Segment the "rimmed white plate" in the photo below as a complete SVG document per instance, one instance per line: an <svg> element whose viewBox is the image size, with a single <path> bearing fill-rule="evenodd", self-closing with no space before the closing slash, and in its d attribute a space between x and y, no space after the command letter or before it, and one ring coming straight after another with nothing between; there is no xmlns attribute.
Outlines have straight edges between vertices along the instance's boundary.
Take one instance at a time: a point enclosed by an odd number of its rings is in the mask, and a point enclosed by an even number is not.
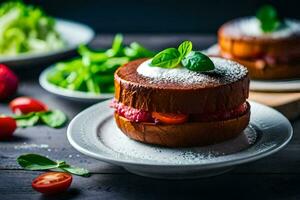
<svg viewBox="0 0 300 200"><path fill-rule="evenodd" d="M236 138L226 142L214 145L204 147L184 148L165 148L157 146L143 144L127 138L117 127L113 118L113 111L109 106L109 100L90 107L79 114L72 120L68 128L67 133L68 139L72 146L80 152L96 159L120 166L133 173L144 176L159 178L175 179L205 177L223 173L231 169L236 165L260 159L276 152L285 146L292 137L292 128L290 123L283 115L271 108L251 101L251 118L249 126Z"/></svg>
<svg viewBox="0 0 300 200"><path fill-rule="evenodd" d="M56 19L56 30L60 33L61 37L65 40L67 44L66 47L52 51L47 52L35 53L25 53L15 56L0 56L0 63L4 63L13 68L18 68L31 65L36 66L41 63L45 63L56 60L56 58L62 58L66 55L71 54L69 53L73 51L81 44L88 44L93 38L95 34L91 28L86 25L79 23L60 19Z"/></svg>
<svg viewBox="0 0 300 200"><path fill-rule="evenodd" d="M50 67L46 69L40 74L39 78L39 82L42 88L43 88L49 92L62 97L75 101L86 102L92 103L95 102L99 102L100 100L104 100L110 98L111 98L115 95L113 93L109 93L97 94L87 92L75 91L70 90L60 87L57 86L49 82L48 83L47 76L52 69L53 71L53 66L50 66Z"/></svg>
<svg viewBox="0 0 300 200"><path fill-rule="evenodd" d="M265 81L251 80L250 83L250 90L256 91L260 91L279 92L285 92L300 91L300 79L290 79L286 80L275 80Z"/></svg>
<svg viewBox="0 0 300 200"><path fill-rule="evenodd" d="M279 92L285 92L296 91L300 91L300 79L286 79L284 80L251 80L250 83L250 90L256 91L260 91ZM203 51L204 53L215 56L219 56L219 47L216 43L215 45L213 45L207 49Z"/></svg>

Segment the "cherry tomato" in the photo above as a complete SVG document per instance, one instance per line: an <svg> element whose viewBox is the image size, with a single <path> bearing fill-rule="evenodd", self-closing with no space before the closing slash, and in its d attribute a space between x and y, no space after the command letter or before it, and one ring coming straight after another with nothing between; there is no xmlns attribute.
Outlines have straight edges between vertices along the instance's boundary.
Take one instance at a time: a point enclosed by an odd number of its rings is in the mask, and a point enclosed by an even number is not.
<svg viewBox="0 0 300 200"><path fill-rule="evenodd" d="M48 107L43 103L33 98L27 97L18 97L10 102L9 105L9 106L14 113L17 114L26 114L32 112L48 111Z"/></svg>
<svg viewBox="0 0 300 200"><path fill-rule="evenodd" d="M167 124L181 124L187 121L188 119L188 115L182 114L165 113L152 112L152 117L160 122Z"/></svg>
<svg viewBox="0 0 300 200"><path fill-rule="evenodd" d="M46 194L52 194L62 192L67 190L70 186L72 182L72 178L71 174L64 172L47 172L45 173L44 173L39 176L32 181L32 187L37 191Z"/></svg>
<svg viewBox="0 0 300 200"><path fill-rule="evenodd" d="M16 121L12 117L4 116L0 116L0 140L3 140L8 139L12 137L13 133L17 127Z"/></svg>

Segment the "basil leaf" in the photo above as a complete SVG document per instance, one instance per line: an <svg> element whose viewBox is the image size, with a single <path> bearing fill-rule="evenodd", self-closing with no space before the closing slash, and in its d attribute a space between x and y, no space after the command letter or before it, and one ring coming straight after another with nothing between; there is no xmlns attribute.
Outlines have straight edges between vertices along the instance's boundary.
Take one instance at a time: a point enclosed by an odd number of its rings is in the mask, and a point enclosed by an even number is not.
<svg viewBox="0 0 300 200"><path fill-rule="evenodd" d="M81 168L70 166L65 166L63 167L58 167L61 169L70 173L81 176L86 176L86 177L90 176L90 174L88 170L83 168Z"/></svg>
<svg viewBox="0 0 300 200"><path fill-rule="evenodd" d="M45 112L40 114L41 121L45 123L47 125L53 128L58 128L65 124L67 120L67 119L66 115L62 112L58 110L51 110L53 111Z"/></svg>
<svg viewBox="0 0 300 200"><path fill-rule="evenodd" d="M43 156L36 154L26 154L19 156L17 159L18 164L25 169L30 170L43 170L56 169L60 169L76 175L83 176L90 176L90 174L88 170L83 168L76 167L68 165L65 161L54 161Z"/></svg>
<svg viewBox="0 0 300 200"><path fill-rule="evenodd" d="M271 32L277 29L280 25L280 21L276 10L273 6L269 5L264 5L258 10L256 14L256 18L260 21L260 25L263 32Z"/></svg>
<svg viewBox="0 0 300 200"><path fill-rule="evenodd" d="M36 154L26 154L18 157L17 160L18 164L24 168L24 169L31 170L42 170L53 169L58 167L58 163L43 156Z"/></svg>
<svg viewBox="0 0 300 200"><path fill-rule="evenodd" d="M197 72L204 71L214 70L214 65L213 63L208 56L205 55L198 51L193 51L189 53L182 61L183 66L192 71L199 71Z"/></svg>
<svg viewBox="0 0 300 200"><path fill-rule="evenodd" d="M169 48L160 52L156 55L154 57L151 62L151 66L155 66L165 68L173 68L175 67L180 63L181 59L181 55L179 51L175 48Z"/></svg>
<svg viewBox="0 0 300 200"><path fill-rule="evenodd" d="M34 113L30 113L26 115L22 115L20 116L14 117L17 123L17 126L20 127L24 128L27 127L33 126L37 124L40 118L39 116Z"/></svg>
<svg viewBox="0 0 300 200"><path fill-rule="evenodd" d="M67 162L60 160L55 161L57 162L58 168L66 166L64 167L66 167L70 166L66 163Z"/></svg>
<svg viewBox="0 0 300 200"><path fill-rule="evenodd" d="M188 55L192 50L192 42L190 41L185 41L178 47L178 51L180 52L182 58Z"/></svg>

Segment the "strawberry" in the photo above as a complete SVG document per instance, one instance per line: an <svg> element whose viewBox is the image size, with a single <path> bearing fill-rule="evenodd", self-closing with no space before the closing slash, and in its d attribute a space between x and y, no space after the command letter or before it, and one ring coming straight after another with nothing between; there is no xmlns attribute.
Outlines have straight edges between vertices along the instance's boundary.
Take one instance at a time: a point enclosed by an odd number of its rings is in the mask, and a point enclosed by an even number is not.
<svg viewBox="0 0 300 200"><path fill-rule="evenodd" d="M14 94L15 94L16 91L18 87L18 79L16 75L6 66L2 64L0 64L0 100L6 99Z"/></svg>

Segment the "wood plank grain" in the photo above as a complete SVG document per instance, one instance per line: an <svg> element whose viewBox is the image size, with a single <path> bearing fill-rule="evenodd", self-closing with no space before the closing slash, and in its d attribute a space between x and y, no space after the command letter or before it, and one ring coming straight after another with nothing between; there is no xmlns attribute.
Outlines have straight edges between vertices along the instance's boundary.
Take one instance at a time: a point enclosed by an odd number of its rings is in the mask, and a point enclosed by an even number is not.
<svg viewBox="0 0 300 200"><path fill-rule="evenodd" d="M31 187L31 182L33 178L37 176L41 172L19 171L13 171L8 170L4 171L0 171L0 177L1 181L0 188L0 200L13 200L21 198L26 200L37 199L105 199L141 199L145 200L150 199L208 199L284 199L295 199L300 198L300 174L288 174L284 176L277 174L258 175L236 174L234 172L216 177L194 180L165 180L146 178L130 174L95 174L88 178L77 177L75 176L71 187L68 192L62 194L51 196L44 196L34 191Z"/></svg>
<svg viewBox="0 0 300 200"><path fill-rule="evenodd" d="M12 141L0 142L0 169L18 169L19 167L15 160L20 154L27 153L37 153L49 156L50 158L57 159L62 159L68 161L69 163L87 168L94 172L105 173L124 173L124 170L118 167L112 165L97 161L81 154L71 147L66 137L66 127L59 129L52 129L47 127L40 126L24 129L18 129ZM300 120L293 121L293 125L295 133L293 138L289 145L285 149L278 153L255 163L244 165L238 168L241 172L258 173L266 173L264 172L276 173L280 172L285 173L291 172L295 173L299 173L300 169L300 157L297 155L300 150ZM19 95L25 94L31 96L41 99L51 106L50 107L62 109L66 112L70 119L83 109L89 106L89 105L72 102L54 96L41 89L38 85L29 81L23 81L19 91ZM5 103L1 103L0 106L0 113L10 113Z"/></svg>
<svg viewBox="0 0 300 200"><path fill-rule="evenodd" d="M20 169L16 162L16 158L23 153L36 153L49 156L50 158L64 160L71 164L87 168L93 172L98 173L124 173L123 169L116 166L101 162L81 154L71 147L66 138L65 133L57 133L49 138L49 133L43 129L39 129L39 137L37 137L35 132L28 131L27 136L29 142L24 143L18 141L4 142L6 143L0 142L0 169ZM288 144L286 148L279 152L273 155L256 162L242 165L236 168L239 172L252 174L261 173L300 173L300 157L298 154L300 147L299 141L300 137L300 121L296 121L294 124L295 133L290 144ZM49 146L45 148L41 148L38 144L48 144ZM27 148L33 144L38 146ZM50 134L54 134L52 131ZM59 131L65 130L63 129Z"/></svg>
<svg viewBox="0 0 300 200"><path fill-rule="evenodd" d="M40 126L24 129L18 129L12 141L0 142L0 200L25 199L95 199L192 199L196 198L241 199L300 199L300 158L299 154L300 148L300 119L293 120L294 136L289 145L280 152L256 162L241 165L228 174L204 179L173 181L153 179L141 177L128 173L122 168L98 161L81 154L71 147L66 138L66 127L58 130ZM94 174L89 178L75 177L71 189L66 193L55 196L44 196L32 190L30 184L32 179L42 172L22 171L16 163L16 158L22 153L39 153L54 159L62 159L74 165L88 168ZM27 95L40 99L45 102L52 108L62 109L71 119L90 104L77 103L57 97L43 90L37 83L38 75L42 68L38 68L34 70L24 70L17 72L22 81L17 96ZM215 36L200 37L196 35L172 35L125 35L125 42L139 41L147 47L155 50L176 45L183 40L188 39L193 41L197 49L203 49L215 42ZM113 35L101 35L94 40L92 46L99 48L109 47ZM0 113L10 113L6 102L0 102Z"/></svg>

